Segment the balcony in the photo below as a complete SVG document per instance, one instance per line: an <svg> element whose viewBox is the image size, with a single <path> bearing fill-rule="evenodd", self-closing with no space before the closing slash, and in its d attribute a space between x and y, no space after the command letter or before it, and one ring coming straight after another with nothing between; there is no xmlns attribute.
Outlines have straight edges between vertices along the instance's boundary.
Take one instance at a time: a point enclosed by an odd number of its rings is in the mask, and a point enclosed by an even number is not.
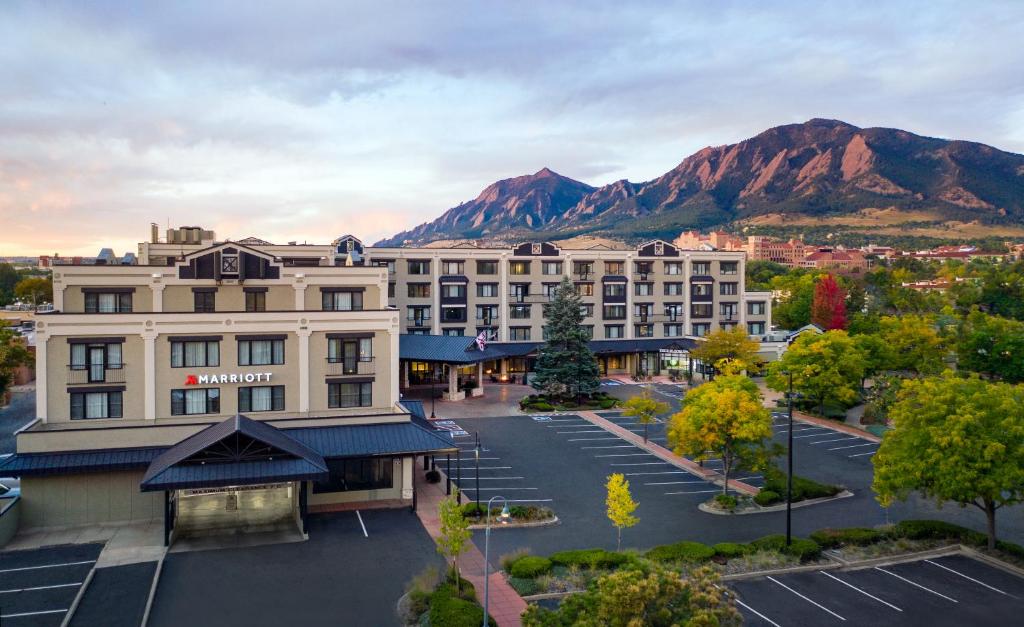
<svg viewBox="0 0 1024 627"><path fill-rule="evenodd" d="M344 376L362 376L375 374L375 363L373 357L342 357L338 358L328 357L327 362L326 375L331 377Z"/></svg>
<svg viewBox="0 0 1024 627"><path fill-rule="evenodd" d="M496 314L484 316L477 316L475 319L477 325L490 326L498 324L499 315L495 313Z"/></svg>
<svg viewBox="0 0 1024 627"><path fill-rule="evenodd" d="M75 385L101 383L125 383L125 376L126 364L72 365L68 365L68 385Z"/></svg>

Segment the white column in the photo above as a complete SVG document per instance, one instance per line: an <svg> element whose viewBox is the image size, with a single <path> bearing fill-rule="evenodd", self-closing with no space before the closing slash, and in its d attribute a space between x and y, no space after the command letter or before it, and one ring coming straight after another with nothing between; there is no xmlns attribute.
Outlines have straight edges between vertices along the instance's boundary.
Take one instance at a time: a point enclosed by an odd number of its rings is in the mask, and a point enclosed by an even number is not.
<svg viewBox="0 0 1024 627"><path fill-rule="evenodd" d="M156 420L156 367L155 344L157 333L151 330L148 330L141 333L144 344L144 362L143 366L144 386L144 418L147 420Z"/></svg>
<svg viewBox="0 0 1024 627"><path fill-rule="evenodd" d="M400 396L399 383L399 361L400 341L399 326L397 322L392 325L389 335L390 344L389 348L390 352L390 357L388 358L389 370L389 401L388 405L392 406L399 401ZM408 385L408 361L405 365L406 381Z"/></svg>
<svg viewBox="0 0 1024 627"><path fill-rule="evenodd" d="M483 395L484 377L484 367L483 362L478 362L477 367L477 389L479 390L478 394Z"/></svg>
<svg viewBox="0 0 1024 627"><path fill-rule="evenodd" d="M456 396L458 393L458 369L456 365L450 363L449 368L449 390L450 400L456 400Z"/></svg>
<svg viewBox="0 0 1024 627"><path fill-rule="evenodd" d="M310 411L310 384L309 341L311 334L311 330L304 328L300 328L297 332L299 349L299 405L298 412L305 413Z"/></svg>
<svg viewBox="0 0 1024 627"><path fill-rule="evenodd" d="M508 323L509 311L509 305L508 301L510 286L508 280L508 260L507 255L502 254L498 262L499 270L499 296L500 300L499 317L499 329L498 340L506 343L509 339Z"/></svg>
<svg viewBox="0 0 1024 627"><path fill-rule="evenodd" d="M63 304L64 288L61 275L57 268L53 268L52 274L53 288L53 306L55 311L63 311Z"/></svg>
<svg viewBox="0 0 1024 627"><path fill-rule="evenodd" d="M36 334L36 349L35 360L36 376L35 380L36 390L36 414L42 423L46 423L48 416L47 389L48 391L47 360L47 342L48 338L45 330L38 328L43 325L37 325ZM55 289L55 297L57 292Z"/></svg>
<svg viewBox="0 0 1024 627"><path fill-rule="evenodd" d="M151 284L152 298L152 310L155 312L163 312L163 299L162 299L165 286L164 284Z"/></svg>
<svg viewBox="0 0 1024 627"><path fill-rule="evenodd" d="M305 308L305 291L308 285L302 284L293 284L294 294L295 298L294 305L296 311L303 311Z"/></svg>
<svg viewBox="0 0 1024 627"><path fill-rule="evenodd" d="M402 477L402 499L410 501L413 497L413 468L417 459L414 457L405 457L401 459L402 469L401 468Z"/></svg>
<svg viewBox="0 0 1024 627"><path fill-rule="evenodd" d="M402 387L408 389L410 385L409 381L410 371L410 365L408 361L407 361L402 364Z"/></svg>

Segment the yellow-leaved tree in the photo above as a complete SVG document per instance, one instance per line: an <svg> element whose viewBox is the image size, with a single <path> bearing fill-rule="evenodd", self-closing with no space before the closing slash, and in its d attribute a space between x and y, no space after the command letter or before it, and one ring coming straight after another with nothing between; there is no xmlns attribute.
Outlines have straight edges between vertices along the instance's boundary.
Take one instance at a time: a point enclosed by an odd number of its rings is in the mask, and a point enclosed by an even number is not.
<svg viewBox="0 0 1024 627"><path fill-rule="evenodd" d="M639 522L639 518L633 515L638 506L631 496L629 489L629 483L621 473L614 473L608 477L606 486L607 490L606 504L608 517L617 530L617 550L621 549L621 537L622 529L631 527Z"/></svg>
<svg viewBox="0 0 1024 627"><path fill-rule="evenodd" d="M644 426L643 440L646 443L648 439L648 427L657 420L657 415L667 413L670 407L667 403L655 400L651 396L649 388L644 387L642 394L632 397L623 403L623 415L636 418L637 422Z"/></svg>
<svg viewBox="0 0 1024 627"><path fill-rule="evenodd" d="M701 339L696 347L690 351L691 356L707 365L713 366L716 372L723 372L725 364L732 364L736 371L746 370L750 372L760 372L763 360L759 355L760 343L750 338L745 329L738 327L730 330L720 329L712 332Z"/></svg>

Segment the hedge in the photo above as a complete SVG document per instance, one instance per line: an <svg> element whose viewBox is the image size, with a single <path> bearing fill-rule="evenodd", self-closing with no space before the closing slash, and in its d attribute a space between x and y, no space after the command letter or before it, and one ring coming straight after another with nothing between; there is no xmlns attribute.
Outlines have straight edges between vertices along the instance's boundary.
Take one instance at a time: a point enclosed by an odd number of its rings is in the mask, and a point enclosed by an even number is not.
<svg viewBox="0 0 1024 627"><path fill-rule="evenodd" d="M716 544L711 547L714 551L716 556L727 558L739 557L750 551L748 545L738 543L724 542Z"/></svg>
<svg viewBox="0 0 1024 627"><path fill-rule="evenodd" d="M782 497L777 492L766 489L761 489L753 499L756 504L762 506L762 507L772 505L781 501Z"/></svg>
<svg viewBox="0 0 1024 627"><path fill-rule="evenodd" d="M607 551L603 549L583 549L558 552L549 556L550 561L555 565L564 566L577 566L595 568L612 568L630 560L629 555Z"/></svg>
<svg viewBox="0 0 1024 627"><path fill-rule="evenodd" d="M792 484L792 497L794 502L802 500L834 496L843 490L839 487L820 483L794 474ZM772 491L779 495L783 495L787 492L786 475L777 469L773 468L765 472L765 483L763 490Z"/></svg>
<svg viewBox="0 0 1024 627"><path fill-rule="evenodd" d="M893 534L897 536L915 540L926 539L953 539L976 545L985 545L987 541L987 535L955 524L934 520L905 520L896 524Z"/></svg>
<svg viewBox="0 0 1024 627"><path fill-rule="evenodd" d="M843 528L839 529L826 528L810 533L810 538L816 542L823 548L835 548L843 545L864 546L876 543L886 538L887 534L878 530L867 528Z"/></svg>
<svg viewBox="0 0 1024 627"><path fill-rule="evenodd" d="M533 578L546 573L552 568L552 561L546 558L537 556L525 556L512 563L510 570L510 575L519 578Z"/></svg>
<svg viewBox="0 0 1024 627"><path fill-rule="evenodd" d="M429 615L430 626L439 627L478 627L483 621L483 608L477 604L457 598L452 596L448 590L442 588L431 595ZM497 623L489 616L488 624L496 627Z"/></svg>
<svg viewBox="0 0 1024 627"><path fill-rule="evenodd" d="M610 409L614 407L616 403L616 401L612 399L605 399L600 401L600 407L603 409Z"/></svg>
<svg viewBox="0 0 1024 627"><path fill-rule="evenodd" d="M790 547L786 547L785 540L785 536L781 534L772 534L774 535L765 536L749 543L754 549L768 551L784 553L800 558L801 561L806 561L817 558L821 552L821 546L813 540L793 537Z"/></svg>
<svg viewBox="0 0 1024 627"><path fill-rule="evenodd" d="M715 554L715 549L699 542L684 541L678 543L654 547L645 554L649 559L666 562L677 561L700 562L710 560Z"/></svg>

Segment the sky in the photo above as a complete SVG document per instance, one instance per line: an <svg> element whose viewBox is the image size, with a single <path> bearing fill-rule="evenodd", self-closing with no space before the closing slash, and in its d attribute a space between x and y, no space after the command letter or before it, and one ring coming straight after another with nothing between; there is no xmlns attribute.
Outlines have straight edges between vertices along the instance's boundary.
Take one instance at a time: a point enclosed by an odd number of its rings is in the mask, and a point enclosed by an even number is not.
<svg viewBox="0 0 1024 627"><path fill-rule="evenodd" d="M175 2L0 2L0 255L93 254L106 245L121 255L149 236L149 226L202 225L223 239L256 236L275 242L325 242L348 232L369 243L437 217L446 209L476 197L488 183L546 168L593 185L653 179L702 147L737 142L774 126L822 116L858 125L895 127L926 135L973 140L1024 154L1024 1L842 2L669 2L583 0L534 2L348 1Z"/></svg>

